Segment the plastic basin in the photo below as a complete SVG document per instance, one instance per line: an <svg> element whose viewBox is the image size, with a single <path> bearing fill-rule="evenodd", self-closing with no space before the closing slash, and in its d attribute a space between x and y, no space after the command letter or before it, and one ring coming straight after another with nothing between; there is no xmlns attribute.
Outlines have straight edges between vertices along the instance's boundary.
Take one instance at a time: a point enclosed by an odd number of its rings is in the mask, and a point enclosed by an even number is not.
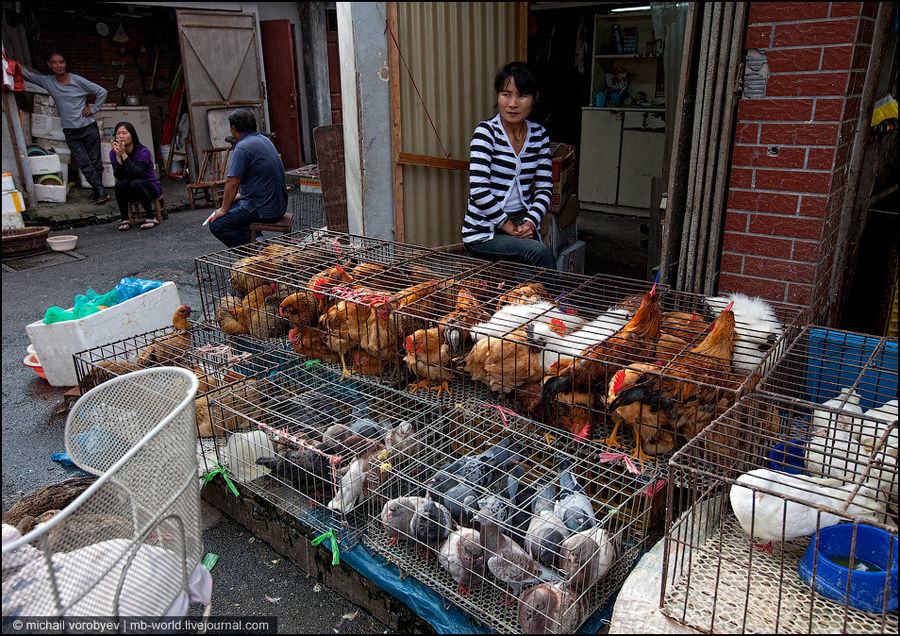
<svg viewBox="0 0 900 636"><path fill-rule="evenodd" d="M778 443L769 453L767 467L772 470L775 470L792 474L802 474L804 466L804 449L806 440L798 439L794 439L787 442Z"/></svg>
<svg viewBox="0 0 900 636"><path fill-rule="evenodd" d="M67 251L75 248L78 238L76 235L58 235L58 236L47 237L47 244L52 250L59 251Z"/></svg>
<svg viewBox="0 0 900 636"><path fill-rule="evenodd" d="M25 357L23 361L25 365L33 369L38 376L46 380L46 376L44 371L37 357L34 353L30 353Z"/></svg>
<svg viewBox="0 0 900 636"><path fill-rule="evenodd" d="M799 576L817 592L826 597L859 610L879 614L885 611L896 611L898 606L898 537L884 530L864 524L857 524L855 560L862 560L878 567L879 571L852 571L831 559L850 557L854 526L851 522L820 529L810 542L798 568ZM816 569L815 584L812 583L814 565Z"/></svg>

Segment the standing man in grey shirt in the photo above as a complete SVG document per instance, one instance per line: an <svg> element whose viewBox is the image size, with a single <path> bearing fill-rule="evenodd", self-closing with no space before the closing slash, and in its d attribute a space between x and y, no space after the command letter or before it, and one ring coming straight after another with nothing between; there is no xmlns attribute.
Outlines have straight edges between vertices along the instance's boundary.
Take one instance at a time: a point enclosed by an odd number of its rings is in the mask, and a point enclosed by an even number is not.
<svg viewBox="0 0 900 636"><path fill-rule="evenodd" d="M101 145L98 127L93 115L101 108L107 97L107 91L102 87L77 74L69 73L65 56L55 51L48 56L48 65L53 75L42 75L22 66L24 79L40 86L49 92L55 102L60 118L67 145L92 189L89 201L98 204L106 202L110 197L102 185L103 166L101 156ZM87 105L86 100L89 95L95 95L95 100L92 106Z"/></svg>

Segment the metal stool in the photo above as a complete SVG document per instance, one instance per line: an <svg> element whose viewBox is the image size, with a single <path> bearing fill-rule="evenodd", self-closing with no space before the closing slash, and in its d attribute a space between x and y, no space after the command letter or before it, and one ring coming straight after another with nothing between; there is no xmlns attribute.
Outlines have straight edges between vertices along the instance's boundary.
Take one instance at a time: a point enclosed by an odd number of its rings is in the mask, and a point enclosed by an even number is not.
<svg viewBox="0 0 900 636"><path fill-rule="evenodd" d="M268 222L258 221L250 225L251 233L251 243L256 242L257 232L269 231L284 234L291 232L293 217L293 212L286 212L281 218L273 222Z"/></svg>
<svg viewBox="0 0 900 636"><path fill-rule="evenodd" d="M139 202L130 202L128 210L129 221L133 227L138 225L137 220L138 214L143 221L147 220L144 214L142 206ZM163 195L151 201L155 207L155 215L157 223L161 223L164 218L168 219L168 214Z"/></svg>

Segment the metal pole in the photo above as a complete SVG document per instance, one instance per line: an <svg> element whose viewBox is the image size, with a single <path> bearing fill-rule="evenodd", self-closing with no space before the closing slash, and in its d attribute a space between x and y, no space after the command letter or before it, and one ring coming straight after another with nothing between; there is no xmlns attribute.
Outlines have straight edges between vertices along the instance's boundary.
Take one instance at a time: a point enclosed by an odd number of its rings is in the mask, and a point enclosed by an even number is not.
<svg viewBox="0 0 900 636"><path fill-rule="evenodd" d="M727 81L725 88L727 95L721 128L722 132L721 139L723 143L720 148L714 199L712 206L712 220L706 264L706 276L702 291L706 295L715 294L720 266L722 223L726 213L724 201L728 186L729 169L733 139L735 108L738 97L737 78L739 61L743 47L747 10L747 2L739 2L735 7L735 13L731 33L731 52L729 61Z"/></svg>
<svg viewBox="0 0 900 636"><path fill-rule="evenodd" d="M848 248L858 249L858 242L851 246L846 245L854 217L862 172L862 168L875 94L883 61L882 56L885 44L885 36L893 5L889 3L879 3L870 53L850 159L847 182L841 207L838 233L835 244L835 257L833 261L829 287L828 324L836 324L843 311L842 302L853 276L846 276L845 268L848 260L847 256Z"/></svg>

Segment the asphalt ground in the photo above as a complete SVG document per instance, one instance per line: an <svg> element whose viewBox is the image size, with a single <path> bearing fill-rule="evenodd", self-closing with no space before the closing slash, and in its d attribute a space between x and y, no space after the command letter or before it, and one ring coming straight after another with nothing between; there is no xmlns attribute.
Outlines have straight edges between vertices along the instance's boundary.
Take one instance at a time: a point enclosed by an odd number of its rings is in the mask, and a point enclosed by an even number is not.
<svg viewBox="0 0 900 636"><path fill-rule="evenodd" d="M224 248L201 224L212 208L176 211L179 202L166 196L171 215L162 224L150 230L116 231L117 223L104 223L68 228L63 225L67 215L76 222L95 221L94 213L118 218L108 203L95 212L73 195L74 203L49 207L45 214L54 218L53 234L77 234L76 252L85 257L41 268L2 273L2 501L3 511L36 488L85 473L50 460L51 454L65 451L63 439L67 409L63 396L65 388L52 387L22 363L29 340L24 326L42 318L48 306L71 307L76 294L82 294L90 287L101 294L113 289L124 276L175 281L182 302L200 308L200 297L193 259ZM387 633L389 629L366 612L317 581L231 519L204 502L204 551L220 555L213 571L212 616L275 616L278 621L278 633Z"/></svg>

